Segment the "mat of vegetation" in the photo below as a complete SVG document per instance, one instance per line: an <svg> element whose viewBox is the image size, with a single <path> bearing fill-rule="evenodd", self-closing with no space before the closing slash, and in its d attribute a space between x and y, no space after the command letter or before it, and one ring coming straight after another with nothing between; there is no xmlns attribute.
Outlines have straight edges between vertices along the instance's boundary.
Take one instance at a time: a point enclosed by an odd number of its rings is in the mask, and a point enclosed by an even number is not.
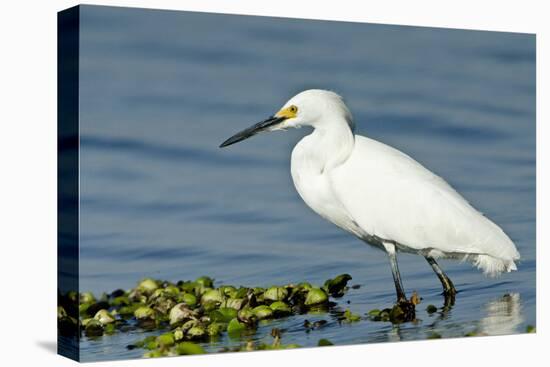
<svg viewBox="0 0 550 367"><path fill-rule="evenodd" d="M163 332L140 339L127 346L128 349L142 348L145 357L154 357L206 353L200 343L218 338L224 333L243 342L240 346L222 349L218 351L242 351L295 348L300 346L296 344L283 344L283 332L276 328L271 329L272 343L254 341L250 338L256 333L259 321L289 317L293 315L331 311L337 314L340 323L354 323L366 319L383 322L401 323L403 313L398 304L390 308L370 310L361 316L339 306L337 301L349 290L348 283L352 278L349 274L341 274L325 282L323 286L316 286L306 282L266 288L225 285L215 286L213 278L202 276L193 281L180 281L175 283L147 278L139 282L135 288L126 291L120 289L97 298L90 292L79 293L71 292L60 296L58 310L58 330L63 335L82 334L90 338L102 338L117 333L127 333L137 329ZM323 319L312 323L305 319L304 327L307 331L323 327ZM320 338L318 345L325 346L334 344L329 340ZM420 304L420 298L415 292L410 302ZM439 309L429 304L425 312L432 313Z"/></svg>

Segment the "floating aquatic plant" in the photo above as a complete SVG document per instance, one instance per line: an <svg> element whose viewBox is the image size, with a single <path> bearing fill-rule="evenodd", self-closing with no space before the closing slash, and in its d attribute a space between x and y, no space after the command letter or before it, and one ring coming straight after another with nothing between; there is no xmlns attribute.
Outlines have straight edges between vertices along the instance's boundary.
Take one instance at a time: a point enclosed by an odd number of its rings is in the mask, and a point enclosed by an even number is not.
<svg viewBox="0 0 550 367"><path fill-rule="evenodd" d="M148 278L143 279L131 290L118 289L109 294L102 294L99 298L88 292L79 293L71 292L59 296L58 321L60 333L67 335L74 335L79 332L91 338L138 329L164 331L161 335L149 336L128 345L128 349L143 348L146 357L206 353L199 343L214 339L225 333L233 339L246 340L257 332L259 322L266 323L270 320L300 314L322 315L331 310L337 313L341 322L353 323L361 320L361 316L348 310L340 311L338 304L329 299L342 297L350 288L346 285L351 278L350 274L341 274L326 281L321 288L306 282L284 285L274 285L266 288L223 285L216 287L213 278L202 276L192 281L179 281L175 283ZM250 341L226 351L237 351L295 348L297 344L286 344L282 342L284 332L274 327L271 334L274 343ZM398 317L399 310L393 309L371 310L368 315L371 320L392 321ZM326 324L327 320L304 321L305 332L319 329ZM319 345L333 345L326 339L319 339Z"/></svg>

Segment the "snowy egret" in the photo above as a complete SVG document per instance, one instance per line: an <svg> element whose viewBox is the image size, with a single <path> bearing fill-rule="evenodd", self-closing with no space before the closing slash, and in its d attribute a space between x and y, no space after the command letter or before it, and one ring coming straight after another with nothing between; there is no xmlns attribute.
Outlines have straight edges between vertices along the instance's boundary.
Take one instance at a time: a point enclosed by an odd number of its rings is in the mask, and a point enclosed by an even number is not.
<svg viewBox="0 0 550 367"><path fill-rule="evenodd" d="M389 258L397 295L397 304L411 308L403 287L396 257L397 251L423 255L443 285L445 298L454 298L456 290L452 282L435 260L445 258L467 260L489 275L495 275L517 269L515 263L520 257L515 245L502 229L474 208L446 182L406 154L380 142L354 133L354 124L351 113L340 96L333 92L324 90L306 90L293 97L273 116L234 135L219 146L223 147L236 143L261 132L308 126L313 127L313 132L302 139L293 149L291 159L291 173L295 187L305 203L319 215L367 243L386 252Z"/></svg>

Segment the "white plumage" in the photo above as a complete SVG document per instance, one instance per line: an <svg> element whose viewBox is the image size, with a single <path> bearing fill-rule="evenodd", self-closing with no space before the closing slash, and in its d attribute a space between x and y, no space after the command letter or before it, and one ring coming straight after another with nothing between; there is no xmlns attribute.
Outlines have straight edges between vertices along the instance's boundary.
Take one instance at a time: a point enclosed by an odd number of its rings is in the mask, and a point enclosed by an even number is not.
<svg viewBox="0 0 550 367"><path fill-rule="evenodd" d="M356 135L353 149L348 159L338 166L321 173L322 167L316 166L309 158L314 153L317 142L316 134L312 134L303 139L294 149L292 157L292 175L296 188L306 203L320 215L367 241L371 236L396 242L398 248L403 251L431 255L436 258L446 257L470 260L491 276L503 271L517 270L513 260L519 259L519 254L510 238L496 225L476 210L448 184L408 156L395 149L374 140Z"/></svg>
<svg viewBox="0 0 550 367"><path fill-rule="evenodd" d="M354 124L351 114L340 96L332 92L323 90L307 90L290 99L275 116L228 139L222 146L229 145L253 135L260 131L286 129L292 127L311 126L314 130L297 144L292 153L291 166L292 177L296 188L303 200L318 214L366 242L388 252L391 260L396 251L415 253L432 259L450 258L470 261L490 276L516 269L515 261L521 258L514 244L502 229L474 208L444 180L407 155L387 145L369 138L354 134ZM399 287L400 280L396 262L392 262L398 295L402 293ZM444 277L452 284L436 263L434 268L445 287Z"/></svg>

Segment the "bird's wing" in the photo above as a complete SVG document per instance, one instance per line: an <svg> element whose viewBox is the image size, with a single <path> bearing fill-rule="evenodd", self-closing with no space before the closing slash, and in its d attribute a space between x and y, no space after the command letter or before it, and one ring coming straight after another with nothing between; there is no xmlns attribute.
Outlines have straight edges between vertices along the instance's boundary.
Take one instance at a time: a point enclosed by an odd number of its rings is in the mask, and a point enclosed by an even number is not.
<svg viewBox="0 0 550 367"><path fill-rule="evenodd" d="M461 253L484 254L503 259L518 259L519 255L512 241L499 227L472 207L467 201L442 179L405 154L380 142L360 136L356 136L355 148L348 161L333 171L331 178L334 191L351 216L366 233L397 242L413 250L423 250L432 249L448 253Z"/></svg>

